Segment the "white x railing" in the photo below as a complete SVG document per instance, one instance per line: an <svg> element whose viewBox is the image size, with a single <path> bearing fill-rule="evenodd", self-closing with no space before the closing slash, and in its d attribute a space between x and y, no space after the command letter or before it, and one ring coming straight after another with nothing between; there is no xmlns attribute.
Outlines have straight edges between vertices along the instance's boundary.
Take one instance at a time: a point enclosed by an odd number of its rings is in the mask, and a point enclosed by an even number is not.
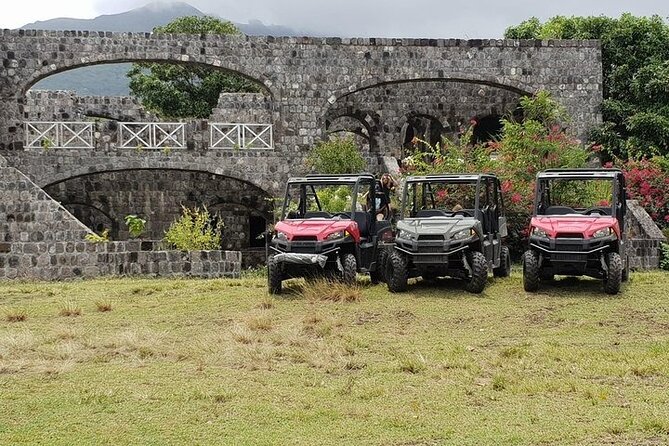
<svg viewBox="0 0 669 446"><path fill-rule="evenodd" d="M124 148L163 149L167 148L182 149L186 149L185 134L185 127L183 123L167 123L163 122L155 123L128 122L120 123L119 132L119 147Z"/></svg>
<svg viewBox="0 0 669 446"><path fill-rule="evenodd" d="M25 122L26 148L39 148L47 150L51 148L90 149L94 148L94 131L92 122L40 122L31 121Z"/></svg>
<svg viewBox="0 0 669 446"><path fill-rule="evenodd" d="M210 147L214 149L273 149L273 130L271 124L253 124L231 123L210 123Z"/></svg>

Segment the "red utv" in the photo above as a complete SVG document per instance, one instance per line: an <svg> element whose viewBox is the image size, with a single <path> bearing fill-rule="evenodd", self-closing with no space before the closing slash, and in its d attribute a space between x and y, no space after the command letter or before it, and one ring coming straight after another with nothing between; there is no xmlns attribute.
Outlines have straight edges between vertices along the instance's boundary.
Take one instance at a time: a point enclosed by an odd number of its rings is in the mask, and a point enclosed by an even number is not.
<svg viewBox="0 0 669 446"><path fill-rule="evenodd" d="M551 169L537 174L534 211L529 230L529 249L523 254L523 282L525 291L537 291L541 281L550 280L556 275L585 276L602 279L605 292L613 295L619 292L622 281L627 280L628 272L625 229L626 201L625 178L619 169Z"/></svg>
<svg viewBox="0 0 669 446"><path fill-rule="evenodd" d="M376 217L379 201L376 197L377 181L372 174L354 175L312 175L288 180L280 221L274 226L274 233L268 245L268 285L270 294L281 294L282 281L290 278L322 276L341 280L347 283L354 283L357 273L369 273L374 284L381 280L381 263L378 259L384 251L384 242L392 242L393 236L391 225L387 220L377 221Z"/></svg>

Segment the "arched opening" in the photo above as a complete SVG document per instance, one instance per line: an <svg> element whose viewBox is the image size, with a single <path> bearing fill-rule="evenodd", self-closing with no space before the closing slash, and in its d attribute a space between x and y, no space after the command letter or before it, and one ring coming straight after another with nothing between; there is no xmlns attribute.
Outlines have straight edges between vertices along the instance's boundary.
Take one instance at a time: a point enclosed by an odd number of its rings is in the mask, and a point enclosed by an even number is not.
<svg viewBox="0 0 669 446"><path fill-rule="evenodd" d="M503 128L503 124L500 116L490 115L475 120L476 122L473 129L472 142L478 144L497 140L501 136Z"/></svg>
<svg viewBox="0 0 669 446"><path fill-rule="evenodd" d="M181 96L177 102L168 94L142 94L143 98L132 95L127 74L134 64L115 61L104 61L59 68L48 73L36 76L26 88L22 117L27 121L83 121L101 117L130 122L159 121L158 115L165 117L176 116L205 119L213 116L221 122L239 122L228 120L232 114L238 114L241 107L247 115L263 115L263 123L269 123L273 94L262 81L241 72L203 63L157 60L136 60L143 64L154 64L158 69L170 66L192 70L191 78L160 81L170 88L160 87L164 91L180 90L191 98L186 102ZM221 98L228 90L223 89L220 95L215 92L224 85L228 88L240 88L241 92L228 93L222 104ZM233 76L239 83L225 82L224 76ZM214 80L203 81L197 76L215 76ZM136 88L143 90L144 83L138 82ZM177 109L172 104L187 104ZM184 115L170 114L178 111ZM219 86L211 87L212 82Z"/></svg>
<svg viewBox="0 0 669 446"><path fill-rule="evenodd" d="M97 232L109 228L112 240L124 240L130 237L124 221L126 215L137 215L146 220L146 228L142 239L162 239L170 224L182 215L182 207L206 207L214 218L220 218L224 222L222 249L243 251L257 250L256 260L261 262L264 251L264 240L261 245L255 240L264 230L273 213L273 205L269 194L253 184L235 178L198 171L167 169L133 169L92 173L70 178L44 187L45 192L61 203L79 219Z"/></svg>
<svg viewBox="0 0 669 446"><path fill-rule="evenodd" d="M468 126L471 116L504 116L515 112L520 97L530 94L519 88L485 80L450 78L426 78L422 79L406 79L373 83L343 92L331 105L325 115L327 121L332 121L332 117L343 112L363 109L371 111L375 117L375 140L380 154L402 157L407 150L412 150L414 137L420 139L433 146L446 138L457 140ZM490 122L487 132L476 136L484 138L490 133L495 134L496 130Z"/></svg>

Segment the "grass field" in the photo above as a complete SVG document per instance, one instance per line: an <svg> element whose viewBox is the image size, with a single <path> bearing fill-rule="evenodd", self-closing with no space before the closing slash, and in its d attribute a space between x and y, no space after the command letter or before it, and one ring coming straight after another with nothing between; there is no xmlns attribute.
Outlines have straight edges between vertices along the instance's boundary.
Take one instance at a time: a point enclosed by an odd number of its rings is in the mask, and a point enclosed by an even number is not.
<svg viewBox="0 0 669 446"><path fill-rule="evenodd" d="M404 295L389 295L384 287L362 282L359 290L335 290L318 283L308 287L296 281L286 297L268 298L263 277L234 280L110 280L62 283L0 283L0 444L135 444L440 445L549 444L572 445L669 445L669 273L634 274L620 296L605 296L598 281L564 279L534 295L523 293L520 276L494 280L480 297L464 293L455 282L417 283ZM337 302L321 299L342 292L351 301Z"/></svg>

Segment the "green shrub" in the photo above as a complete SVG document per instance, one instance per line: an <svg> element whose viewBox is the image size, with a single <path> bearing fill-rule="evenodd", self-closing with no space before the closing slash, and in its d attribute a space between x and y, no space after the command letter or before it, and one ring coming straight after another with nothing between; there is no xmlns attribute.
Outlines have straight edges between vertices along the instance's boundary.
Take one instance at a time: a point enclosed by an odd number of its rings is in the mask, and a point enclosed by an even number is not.
<svg viewBox="0 0 669 446"><path fill-rule="evenodd" d="M665 243L661 243L661 249L660 268L664 270L668 270L669 272L669 244Z"/></svg>
<svg viewBox="0 0 669 446"><path fill-rule="evenodd" d="M353 138L340 138L318 143L311 151L307 159L307 165L312 169L318 173L325 174L335 174L358 173L366 170L366 164Z"/></svg>
<svg viewBox="0 0 669 446"><path fill-rule="evenodd" d="M109 233L109 229L104 229L99 235L96 233L89 233L85 235L85 240L95 244L101 243L105 243L110 241Z"/></svg>
<svg viewBox="0 0 669 446"><path fill-rule="evenodd" d="M130 236L135 238L140 236L144 232L146 224L146 220L141 218L136 215L126 215L124 220L128 227Z"/></svg>
<svg viewBox="0 0 669 446"><path fill-rule="evenodd" d="M176 249L185 251L198 250L216 250L220 248L222 238L223 222L220 218L213 219L206 207L201 209L197 207L192 209L184 207L181 217L173 222L165 233L165 240L168 244Z"/></svg>

